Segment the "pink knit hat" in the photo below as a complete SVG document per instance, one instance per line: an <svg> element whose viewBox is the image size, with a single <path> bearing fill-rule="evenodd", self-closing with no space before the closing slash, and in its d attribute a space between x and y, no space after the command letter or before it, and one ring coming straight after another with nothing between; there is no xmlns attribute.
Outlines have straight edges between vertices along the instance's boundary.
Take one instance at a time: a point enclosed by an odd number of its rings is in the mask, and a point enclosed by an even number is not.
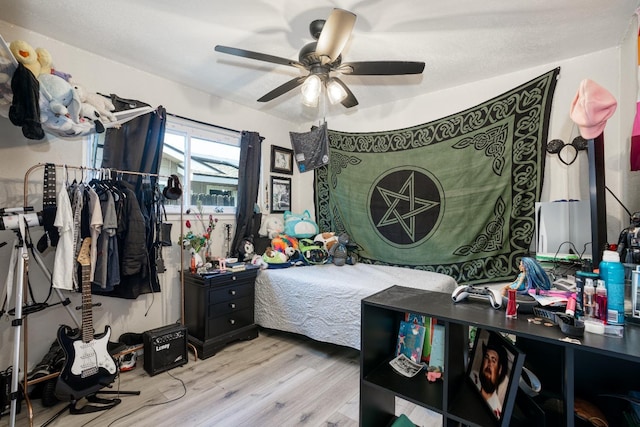
<svg viewBox="0 0 640 427"><path fill-rule="evenodd" d="M579 129L581 136L586 139L593 139L600 135L604 129L606 122L615 112L617 105L617 101L606 89L589 79L583 79L580 84L579 89L571 105L570 116Z"/></svg>

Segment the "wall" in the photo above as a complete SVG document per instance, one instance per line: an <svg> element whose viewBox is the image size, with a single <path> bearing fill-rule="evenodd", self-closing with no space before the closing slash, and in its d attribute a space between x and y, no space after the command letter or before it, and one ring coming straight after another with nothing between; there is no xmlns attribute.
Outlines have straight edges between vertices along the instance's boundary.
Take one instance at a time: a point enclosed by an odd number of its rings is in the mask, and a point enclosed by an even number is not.
<svg viewBox="0 0 640 427"><path fill-rule="evenodd" d="M74 80L95 92L114 93L126 98L141 100L153 106L163 105L170 113L233 129L257 131L263 138L263 171L269 171L270 141L288 141L288 131L293 127L290 123L209 95L75 48L27 30L0 21L0 33L7 42L18 39L26 40L34 47L46 47L51 53L55 63L60 69L73 75ZM88 141L81 139L62 139L48 136L42 141L27 140L23 137L20 129L12 125L8 119L0 116L0 207L23 207L23 183L26 171L34 165L47 162L81 166ZM102 332L105 324L112 327L112 340L117 340L123 332L140 332L177 321L180 316L180 285L178 271L180 252L175 244L164 252L168 271L160 276L162 293L141 296L134 301L94 296L94 302L101 302L103 306L94 308L93 322L97 332ZM62 323L74 326L73 320L63 307L58 306L28 316L29 331L29 365L37 364L54 340L58 325ZM14 330L10 325L11 318L5 315L0 320L0 370L12 365ZM45 300L49 282L31 258L30 281L38 301ZM42 206L42 167L32 173L28 186L28 205ZM220 219L214 237L221 254L224 241L224 222L233 223L233 216L216 215ZM12 244L0 248L0 272L7 272ZM11 231L0 231L0 242L12 242L15 234ZM64 292L72 301L71 308L80 305L79 294ZM173 242L177 241L180 232L178 219L174 215ZM47 251L44 255L46 265L52 266L53 251ZM60 298L54 293L49 302L58 302ZM35 241L41 231L34 229ZM79 320L81 312L73 310ZM13 297L9 306L14 307ZM4 279L0 291L5 288Z"/></svg>
<svg viewBox="0 0 640 427"><path fill-rule="evenodd" d="M625 39L623 46L530 69L400 102L367 109L362 107L329 120L330 129L349 131L368 131L400 128L430 121L459 111L490 98L558 66L561 72L555 94L549 134L550 139L559 138L569 143L577 134L568 114L570 104L581 80L588 77L607 88L622 104L605 129L607 184L632 211L640 209L640 196L634 191L639 175L628 172L628 155L631 125L635 111L635 96L631 107L626 94L636 94L635 36ZM286 145L289 130L302 131L310 128L299 123L291 123L240 106L58 42L35 33L0 21L0 32L5 40L23 39L35 46L45 46L53 55L54 63L92 91L117 94L127 98L139 99L152 105L163 105L171 113L234 129L258 131L264 138L262 167L265 186L268 181L270 144ZM23 180L26 170L36 163L51 162L81 165L87 143L81 139L65 140L49 137L43 141L28 141L7 119L0 119L0 207L22 206ZM98 333L108 324L112 326L114 339L124 332L139 332L176 321L180 315L180 290L178 272L179 249L174 245L164 254L169 270L161 276L162 293L144 296L134 301L95 296L93 301L103 303L94 310L94 324ZM552 200L564 198L585 198L586 155L582 153L575 165L566 168L555 156L548 156L542 200ZM29 315L29 366L39 361L55 338L56 326L62 323L73 325L71 318L60 306ZM301 174L294 168L292 198L294 211L313 210L312 173ZM0 370L11 365L13 329L5 315L0 321ZM608 217L609 240L613 241L627 222L625 213L608 197ZM30 271L30 279L38 300L45 298L48 287L47 281L34 265ZM29 204L41 203L42 186L34 175L34 182L28 184ZM0 271L6 271L11 247L0 248ZM0 230L0 241L12 242L13 232ZM78 294L69 294L73 307L79 304ZM177 220L173 228L175 241L179 232ZM223 226L219 226L216 230L221 243ZM45 262L51 263L52 253L45 255ZM230 222L233 218L221 218L221 222ZM50 302L58 300L55 293Z"/></svg>
<svg viewBox="0 0 640 427"><path fill-rule="evenodd" d="M598 83L610 91L618 101L618 107L615 113L608 121L604 132L605 142L605 152L606 184L631 212L640 211L640 194L636 191L640 174L629 170L629 157L631 129L635 112L636 74L638 69L636 59L637 26L635 22L622 46L529 69L399 102L361 110L356 114L328 119L329 129L357 132L404 128L437 119L457 112L478 104L557 67L561 68L554 96L550 121L549 140L558 138L569 144L579 133L569 116L570 106L582 79L588 78ZM588 199L588 166L586 152L582 152L572 166L565 166L556 155L547 155L544 182L541 201L549 201L563 199ZM606 194L608 242L617 243L620 231L628 225L628 215L611 195ZM294 198L301 201L303 209L313 205L313 193L300 191ZM304 173L297 177L299 190L309 188L313 181L313 173Z"/></svg>

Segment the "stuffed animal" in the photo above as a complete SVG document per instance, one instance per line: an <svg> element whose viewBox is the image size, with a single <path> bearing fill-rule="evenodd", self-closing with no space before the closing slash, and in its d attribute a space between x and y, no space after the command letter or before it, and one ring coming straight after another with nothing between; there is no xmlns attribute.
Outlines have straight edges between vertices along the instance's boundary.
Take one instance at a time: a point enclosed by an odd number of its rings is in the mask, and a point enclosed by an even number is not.
<svg viewBox="0 0 640 427"><path fill-rule="evenodd" d="M104 123L117 121L117 116L113 113L116 108L109 98L98 94L90 92L80 84L74 83L73 86L76 91L81 102L93 106L99 115L102 122Z"/></svg>
<svg viewBox="0 0 640 427"><path fill-rule="evenodd" d="M289 236L285 234L281 234L271 239L271 247L275 250L284 253L289 259L298 249L298 240L294 237Z"/></svg>
<svg viewBox="0 0 640 427"><path fill-rule="evenodd" d="M94 129L93 124L87 121L76 123L68 116L53 113L49 108L49 103L44 96L40 96L40 120L42 127L48 132L63 137L71 137L91 133Z"/></svg>
<svg viewBox="0 0 640 427"><path fill-rule="evenodd" d="M83 119L85 119L94 124L95 129L96 133L103 133L105 130L104 124L102 123L100 114L95 107L87 103L81 103L80 116Z"/></svg>
<svg viewBox="0 0 640 427"><path fill-rule="evenodd" d="M70 118L76 123L80 122L81 101L75 89L70 83L58 76L51 74L41 74L38 78L41 93L49 103L49 108L54 114L65 115Z"/></svg>
<svg viewBox="0 0 640 427"><path fill-rule="evenodd" d="M70 74L62 72L58 70L53 68L53 64L52 57L50 53L47 49L43 48L37 48L35 49L37 56L38 61L41 67L40 74L53 74L58 76L62 78L69 82L72 76Z"/></svg>
<svg viewBox="0 0 640 427"><path fill-rule="evenodd" d="M246 237L241 240L238 251L239 255L239 259L245 262L252 261L254 257L255 253L255 247L254 249L253 239L250 237Z"/></svg>
<svg viewBox="0 0 640 427"><path fill-rule="evenodd" d="M316 235L319 231L317 224L311 219L311 215L307 209L302 214L295 214L290 211L285 211L284 214L285 234L299 238L310 238Z"/></svg>
<svg viewBox="0 0 640 427"><path fill-rule="evenodd" d="M276 215L268 215L263 217L262 223L259 231L259 235L263 237L267 237L271 238L271 239L284 232L284 223L280 217Z"/></svg>
<svg viewBox="0 0 640 427"><path fill-rule="evenodd" d="M338 236L336 236L335 232L324 232L316 235L313 240L317 242L321 243L327 252L331 251L332 247L338 243Z"/></svg>
<svg viewBox="0 0 640 427"><path fill-rule="evenodd" d="M264 254L262 256L263 261L270 265L273 264L283 264L288 263L288 257L284 253L276 251L272 247L267 247Z"/></svg>
<svg viewBox="0 0 640 427"><path fill-rule="evenodd" d="M32 73L34 77L38 77L41 71L41 66L38 60L36 50L29 44L25 41L21 40L16 40L11 42L9 47L16 60Z"/></svg>
<svg viewBox="0 0 640 427"><path fill-rule="evenodd" d="M302 255L305 261L309 264L323 264L327 262L329 258L329 254L324 248L322 244L318 242L315 242L310 239L303 238L299 240L299 248Z"/></svg>
<svg viewBox="0 0 640 427"><path fill-rule="evenodd" d="M329 252L332 258L333 263L338 266L344 266L347 262L348 254L347 249L347 245L349 242L349 235L345 233L341 233L338 238L338 243L332 246Z"/></svg>

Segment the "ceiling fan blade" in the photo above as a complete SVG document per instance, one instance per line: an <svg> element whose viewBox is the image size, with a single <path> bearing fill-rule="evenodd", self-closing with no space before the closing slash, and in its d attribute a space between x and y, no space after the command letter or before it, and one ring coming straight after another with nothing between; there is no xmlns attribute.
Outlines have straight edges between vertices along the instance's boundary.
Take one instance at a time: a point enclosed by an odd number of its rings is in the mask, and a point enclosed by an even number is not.
<svg viewBox="0 0 640 427"><path fill-rule="evenodd" d="M316 50L316 54L323 58L323 63L330 63L336 60L349 40L353 28L355 24L356 15L351 12L342 9L334 8L324 25L317 42Z"/></svg>
<svg viewBox="0 0 640 427"><path fill-rule="evenodd" d="M309 76L301 76L290 80L287 82L277 87L257 100L259 102L267 102L276 98L297 87L301 85L305 80Z"/></svg>
<svg viewBox="0 0 640 427"><path fill-rule="evenodd" d="M335 70L344 74L359 75L396 75L421 74L425 67L425 62L399 61L364 61L362 62L356 62L344 63Z"/></svg>
<svg viewBox="0 0 640 427"><path fill-rule="evenodd" d="M275 56L257 52L236 48L220 45L215 45L215 51L241 57L263 61L277 64L291 66L301 68L305 68L303 64L297 61Z"/></svg>
<svg viewBox="0 0 640 427"><path fill-rule="evenodd" d="M358 103L358 102L354 95L351 91L346 85L343 81L336 77L333 77L333 80L337 82L345 91L347 94L346 98L342 101L341 102L342 105L347 108L351 108L359 104Z"/></svg>

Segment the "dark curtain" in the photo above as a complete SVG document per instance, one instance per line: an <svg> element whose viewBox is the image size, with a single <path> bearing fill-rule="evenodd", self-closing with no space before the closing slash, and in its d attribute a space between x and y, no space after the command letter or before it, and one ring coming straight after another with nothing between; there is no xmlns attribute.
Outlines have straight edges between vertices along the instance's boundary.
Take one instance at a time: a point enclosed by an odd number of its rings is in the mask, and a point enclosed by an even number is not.
<svg viewBox="0 0 640 427"><path fill-rule="evenodd" d="M166 123L166 110L161 105L153 112L139 116L123 124L118 128L111 128L106 131L103 155L102 167L120 170L153 174L158 174L162 153L163 142ZM157 183L157 177L132 174L124 174L119 178L133 187L144 221L146 239L145 243L148 255L147 266L142 272L131 275L121 275L121 283L112 291L103 293L103 295L133 299L137 298L140 294L160 291L155 259L155 230L156 214L155 203L159 202L154 197L154 189ZM140 101L120 98L116 95L111 95L111 99L116 107L116 111L123 111L150 106Z"/></svg>
<svg viewBox="0 0 640 427"><path fill-rule="evenodd" d="M257 132L243 131L241 138L241 148L239 164L238 183L238 202L236 212L236 229L231 247L233 257L237 257L239 253L239 246L244 238L249 237L253 238L257 229L259 228L261 215L255 212L259 188L261 157L261 143L263 139Z"/></svg>

